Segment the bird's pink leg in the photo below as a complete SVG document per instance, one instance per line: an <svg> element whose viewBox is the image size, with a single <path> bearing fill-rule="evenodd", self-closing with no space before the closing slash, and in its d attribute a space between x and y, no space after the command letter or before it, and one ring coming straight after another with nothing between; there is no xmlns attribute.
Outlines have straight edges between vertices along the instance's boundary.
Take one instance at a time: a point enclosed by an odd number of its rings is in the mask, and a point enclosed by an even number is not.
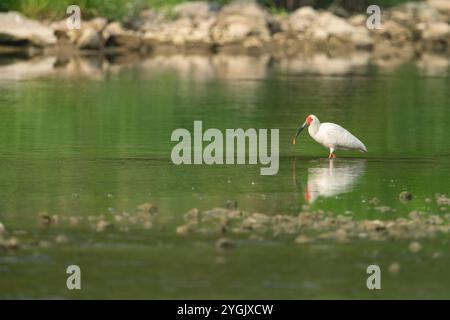
<svg viewBox="0 0 450 320"><path fill-rule="evenodd" d="M331 159L337 158L336 157L336 155L334 153L334 148L330 148L330 153L328 158Z"/></svg>

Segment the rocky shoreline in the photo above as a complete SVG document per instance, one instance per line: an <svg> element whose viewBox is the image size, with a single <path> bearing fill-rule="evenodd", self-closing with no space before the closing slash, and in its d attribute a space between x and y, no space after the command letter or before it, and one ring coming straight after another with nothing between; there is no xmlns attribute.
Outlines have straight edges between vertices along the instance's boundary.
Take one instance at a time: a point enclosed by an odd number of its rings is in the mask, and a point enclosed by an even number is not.
<svg viewBox="0 0 450 320"><path fill-rule="evenodd" d="M356 52L368 52L377 60L384 61L413 58L426 54L437 54L446 56L450 55L450 2L445 0L428 0L424 2L413 2L381 11L381 28L372 30L366 27L367 14L358 14L343 18L327 11L319 11L309 7L302 7L290 14L272 14L264 8L251 1L238 1L220 8L209 3L200 1L189 2L174 7L170 14L151 10L142 11L140 16L126 26L114 21L108 21L104 17L82 22L79 30L68 30L65 20L40 22L31 20L16 12L0 13L0 55L26 51L27 55L51 55L64 56L78 54L110 54L114 55L133 54L143 55L163 53L199 53L212 54L221 53L255 55L268 54L275 58L285 58L301 54L324 53L330 56L347 55Z"/></svg>

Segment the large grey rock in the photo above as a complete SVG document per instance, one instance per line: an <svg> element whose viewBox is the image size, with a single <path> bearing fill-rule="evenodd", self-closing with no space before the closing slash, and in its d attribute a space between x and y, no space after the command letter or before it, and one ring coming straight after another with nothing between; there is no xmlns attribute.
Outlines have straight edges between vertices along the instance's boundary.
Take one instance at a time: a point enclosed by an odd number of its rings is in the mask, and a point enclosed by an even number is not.
<svg viewBox="0 0 450 320"><path fill-rule="evenodd" d="M241 43L249 37L256 37L262 41L269 41L271 34L271 28L276 21L260 6L253 1L237 1L225 6L218 15L217 20L211 31L212 38L217 44L222 45Z"/></svg>
<svg viewBox="0 0 450 320"><path fill-rule="evenodd" d="M289 19L290 28L295 31L304 32L318 19L319 15L319 13L311 7L307 6L306 7L302 7L293 12L290 16Z"/></svg>
<svg viewBox="0 0 450 320"><path fill-rule="evenodd" d="M348 21L349 23L354 26L364 26L365 28L367 20L367 16L364 14L357 14L352 16L348 19Z"/></svg>
<svg viewBox="0 0 450 320"><path fill-rule="evenodd" d="M314 28L323 30L325 32L330 36L334 36L345 39L351 39L352 35L355 31L355 27L353 26L344 19L334 15L329 12L322 12L319 16L314 26Z"/></svg>
<svg viewBox="0 0 450 320"><path fill-rule="evenodd" d="M106 45L115 46L121 47L133 50L139 49L141 45L141 38L139 33L131 30L127 30L122 27L120 23L116 22L112 22L106 26L102 33L103 37L106 41Z"/></svg>
<svg viewBox="0 0 450 320"><path fill-rule="evenodd" d="M365 25L355 26L348 21L329 12L321 12L318 16L316 20L312 22L306 34L310 36L313 41L318 42L326 42L329 48L335 47L336 48L344 49L352 47L357 48L370 48L373 44L373 40L370 36L369 32Z"/></svg>
<svg viewBox="0 0 450 320"><path fill-rule="evenodd" d="M382 28L379 30L373 30L373 34L377 41L387 41L393 46L398 46L396 47L402 46L411 41L413 37L412 31L405 26L399 23L392 20L382 22Z"/></svg>
<svg viewBox="0 0 450 320"><path fill-rule="evenodd" d="M365 26L357 26L352 34L352 35L351 39L357 48L367 48L372 47L373 43L374 42L367 29Z"/></svg>
<svg viewBox="0 0 450 320"><path fill-rule="evenodd" d="M58 21L53 22L49 25L53 30L61 44L63 40L67 39L72 45L74 45L80 49L88 49L95 50L99 49L103 47L103 39L101 33L107 24L107 19L99 17L91 20L86 21L82 20L80 29L68 29L65 19Z"/></svg>
<svg viewBox="0 0 450 320"><path fill-rule="evenodd" d="M444 14L448 17L450 16L450 1L448 0L427 0L428 5L433 8Z"/></svg>
<svg viewBox="0 0 450 320"><path fill-rule="evenodd" d="M392 20L410 28L413 28L415 24L422 22L435 22L441 20L441 16L437 10L424 2L412 2L394 7L388 10L382 20Z"/></svg>
<svg viewBox="0 0 450 320"><path fill-rule="evenodd" d="M426 25L425 29L423 30L422 35L423 39L430 40L437 40L448 41L450 38L450 25L444 22L433 22L435 23L430 23Z"/></svg>
<svg viewBox="0 0 450 320"><path fill-rule="evenodd" d="M198 2L187 3L174 7L177 18L171 21L165 21L158 23L146 23L144 27L140 29L143 31L143 41L146 46L156 49L164 45L173 45L177 47L182 47L197 51L210 48L214 45L224 46L229 45L236 45L243 49L251 51L254 48L260 48L264 43L269 41L271 36L271 32L270 28L275 21L271 15L254 1L240 1L232 3L224 7L218 14L212 6L205 2Z"/></svg>
<svg viewBox="0 0 450 320"><path fill-rule="evenodd" d="M172 46L186 48L196 51L202 51L211 47L213 43L211 37L211 30L216 21L216 7L206 2L196 1L181 4L174 7L173 12L176 16L176 20L161 20L152 13L146 23L142 27L143 35L142 40L146 46L154 48L163 47L167 45Z"/></svg>
<svg viewBox="0 0 450 320"><path fill-rule="evenodd" d="M143 37L143 42L147 45L153 46L160 44L168 44L178 46L195 45L199 47L208 46L212 45L211 35L210 31L216 20L214 16L202 19L195 21L189 18L181 18L161 25L157 25L152 28L148 28Z"/></svg>
<svg viewBox="0 0 450 320"><path fill-rule="evenodd" d="M99 49L102 47L103 41L100 33L94 29L92 28L84 28L81 32L79 36L77 38L75 42L78 48L83 49Z"/></svg>
<svg viewBox="0 0 450 320"><path fill-rule="evenodd" d="M17 12L8 12L6 13L0 13L0 42L8 44L9 43L28 43L37 46L48 46L56 44L57 40L54 34L53 29L39 22L29 19Z"/></svg>
<svg viewBox="0 0 450 320"><path fill-rule="evenodd" d="M289 19L291 30L304 35L304 39L320 43L324 43L332 41L334 43L342 42L343 43L354 43L356 47L366 47L372 45L372 40L366 27L360 21L356 21L356 18L348 21L329 12L319 12L310 7L302 7L294 12Z"/></svg>
<svg viewBox="0 0 450 320"><path fill-rule="evenodd" d="M91 20L84 22L83 20L82 25L82 27L89 27L97 31L98 32L102 32L108 24L108 22L106 18L100 17L98 17Z"/></svg>
<svg viewBox="0 0 450 320"><path fill-rule="evenodd" d="M446 51L450 52L450 25L444 22L434 22L427 24L423 24L425 25L422 32L422 47L424 51L439 52L446 52Z"/></svg>

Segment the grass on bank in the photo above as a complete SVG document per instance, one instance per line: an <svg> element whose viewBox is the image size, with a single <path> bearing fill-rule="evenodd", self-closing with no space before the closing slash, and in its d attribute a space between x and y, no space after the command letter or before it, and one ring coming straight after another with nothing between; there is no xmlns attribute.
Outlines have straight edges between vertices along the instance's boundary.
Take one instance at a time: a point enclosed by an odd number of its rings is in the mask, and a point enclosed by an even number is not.
<svg viewBox="0 0 450 320"><path fill-rule="evenodd" d="M0 11L18 11L29 17L41 19L45 18L54 19L59 19L66 16L66 8L73 4L81 6L82 16L87 18L101 16L105 17L111 20L122 20L126 17L131 17L135 16L142 10L148 8L162 9L163 8L169 8L184 2L189 2L189 0L84 0L0 0ZM332 5L338 5L348 11L361 11L365 12L365 8L372 4L376 4L383 8L396 5L407 2L409 0L342 0L338 1L334 0L257 0L260 4L269 8L274 13L278 13L293 10L302 5L310 5L316 8L327 8ZM232 0L212 0L208 2L223 4L232 2Z"/></svg>

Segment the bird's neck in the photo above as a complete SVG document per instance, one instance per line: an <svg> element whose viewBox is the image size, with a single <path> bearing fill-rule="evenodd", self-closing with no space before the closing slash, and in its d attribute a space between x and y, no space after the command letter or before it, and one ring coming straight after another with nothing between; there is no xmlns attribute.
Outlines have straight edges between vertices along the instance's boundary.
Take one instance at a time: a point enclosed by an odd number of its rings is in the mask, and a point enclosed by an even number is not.
<svg viewBox="0 0 450 320"><path fill-rule="evenodd" d="M315 136L315 135L319 129L320 125L320 123L317 119L317 121L314 121L310 126L309 124L308 131L311 136Z"/></svg>

